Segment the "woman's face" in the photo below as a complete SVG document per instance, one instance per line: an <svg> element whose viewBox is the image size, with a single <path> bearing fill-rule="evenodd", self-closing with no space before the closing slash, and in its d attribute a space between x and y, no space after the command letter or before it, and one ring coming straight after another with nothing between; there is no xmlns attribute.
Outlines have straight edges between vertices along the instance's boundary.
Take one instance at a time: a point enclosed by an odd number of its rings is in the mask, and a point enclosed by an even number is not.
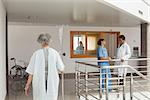
<svg viewBox="0 0 150 100"><path fill-rule="evenodd" d="M47 44L42 44L42 47L46 47L50 45Z"/></svg>
<svg viewBox="0 0 150 100"><path fill-rule="evenodd" d="M102 41L102 45L106 46L104 45L106 45L106 41L104 41L106 40Z"/></svg>

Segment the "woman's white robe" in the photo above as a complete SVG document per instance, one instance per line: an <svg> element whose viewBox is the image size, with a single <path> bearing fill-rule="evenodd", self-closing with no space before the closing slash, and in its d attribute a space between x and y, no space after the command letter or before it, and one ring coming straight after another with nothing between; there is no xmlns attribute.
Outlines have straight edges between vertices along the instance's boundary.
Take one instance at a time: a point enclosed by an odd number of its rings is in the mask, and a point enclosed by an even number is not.
<svg viewBox="0 0 150 100"><path fill-rule="evenodd" d="M45 60L44 53L43 49L40 49L35 52L32 56L29 64L27 68L26 72L32 75L33 75L33 79L32 83L33 89L33 100L57 100L58 93L59 79L58 71L63 71L64 69L64 65L58 52L55 50L51 48L48 49L49 54L48 59L48 80L47 87L47 91L46 93L45 84Z"/></svg>

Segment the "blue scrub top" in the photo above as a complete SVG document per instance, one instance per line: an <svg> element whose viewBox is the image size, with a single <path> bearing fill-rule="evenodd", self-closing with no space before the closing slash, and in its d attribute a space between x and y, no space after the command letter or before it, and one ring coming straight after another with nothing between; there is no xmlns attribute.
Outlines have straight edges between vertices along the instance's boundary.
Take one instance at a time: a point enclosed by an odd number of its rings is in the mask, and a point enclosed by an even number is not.
<svg viewBox="0 0 150 100"><path fill-rule="evenodd" d="M99 76L102 77L102 91L104 91L105 85L104 86L105 82L105 79L103 78L106 78L106 69L103 69L103 66L109 66L109 62L108 61L104 62L98 62L98 64L101 68L102 67L101 73L103 73ZM99 46L99 48L97 50L97 55L98 61L100 57L108 57L107 49L103 47ZM111 83L112 83L110 78L108 81L108 89L111 89ZM111 72L109 68L108 71L108 77L111 78Z"/></svg>
<svg viewBox="0 0 150 100"><path fill-rule="evenodd" d="M108 57L108 53L106 48L101 46L99 46L97 50L97 57L99 61L100 59L98 58L102 57L106 57L104 58ZM110 64L107 62L98 62L98 65L101 66L108 66Z"/></svg>

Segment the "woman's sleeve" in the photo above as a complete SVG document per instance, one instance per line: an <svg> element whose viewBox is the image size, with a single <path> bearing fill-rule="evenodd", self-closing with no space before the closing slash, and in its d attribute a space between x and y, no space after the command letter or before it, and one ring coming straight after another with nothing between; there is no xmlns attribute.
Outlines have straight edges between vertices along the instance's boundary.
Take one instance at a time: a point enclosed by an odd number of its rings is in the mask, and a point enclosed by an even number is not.
<svg viewBox="0 0 150 100"><path fill-rule="evenodd" d="M28 66L26 70L27 73L33 75L34 71L35 65L36 54L34 53L31 58Z"/></svg>
<svg viewBox="0 0 150 100"><path fill-rule="evenodd" d="M99 58L104 57L103 55L102 48L99 48L98 51L98 56Z"/></svg>
<svg viewBox="0 0 150 100"><path fill-rule="evenodd" d="M56 66L59 71L64 71L64 69L65 67L63 62L59 54L60 53L56 53L57 57Z"/></svg>

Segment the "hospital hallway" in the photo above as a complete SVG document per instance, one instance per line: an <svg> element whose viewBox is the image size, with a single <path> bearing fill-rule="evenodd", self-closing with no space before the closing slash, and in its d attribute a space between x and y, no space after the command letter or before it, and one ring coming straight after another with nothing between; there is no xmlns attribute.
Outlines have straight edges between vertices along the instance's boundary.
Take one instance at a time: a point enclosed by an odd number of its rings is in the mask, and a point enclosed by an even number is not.
<svg viewBox="0 0 150 100"><path fill-rule="evenodd" d="M58 100L150 100L150 0L0 0L0 100L56 100L58 95ZM33 81L33 88L31 84ZM27 96L29 91L29 96Z"/></svg>
<svg viewBox="0 0 150 100"><path fill-rule="evenodd" d="M33 100L32 97L32 93L29 97L25 96L24 92L23 88L24 89L22 84L24 84L24 80L21 82L16 82L15 80L15 82L10 79L9 80L9 94L6 99L7 100ZM75 97L75 80L73 79L67 79L64 81L65 85L64 83L65 91L65 100L76 100ZM59 95L58 100L62 100L61 95L61 81L60 79L60 84ZM33 92L31 91L30 91L31 93ZM17 90L19 91L16 91Z"/></svg>

